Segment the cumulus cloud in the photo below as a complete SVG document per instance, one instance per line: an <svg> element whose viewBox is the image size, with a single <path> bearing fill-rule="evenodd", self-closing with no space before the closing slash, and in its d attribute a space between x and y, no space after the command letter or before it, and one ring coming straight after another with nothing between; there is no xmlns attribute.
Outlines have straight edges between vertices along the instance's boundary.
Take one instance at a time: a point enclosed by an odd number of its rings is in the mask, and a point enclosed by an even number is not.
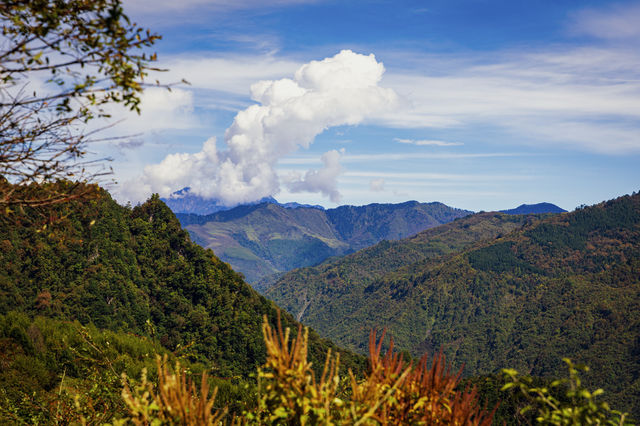
<svg viewBox="0 0 640 426"><path fill-rule="evenodd" d="M385 180L381 178L377 179L370 180L370 190L375 192L379 192L384 191Z"/></svg>
<svg viewBox="0 0 640 426"><path fill-rule="evenodd" d="M168 155L161 163L145 167L143 175L137 183L136 193L129 191L129 198L139 199L154 191L164 196L185 186L190 186L193 193L208 198L217 198L229 205L252 201L278 192L280 183L274 168L280 159L302 148L308 148L316 136L328 128L340 125L354 125L395 105L397 101L395 91L378 86L385 68L373 55L364 55L344 50L334 56L305 64L296 71L293 78L260 81L251 86L251 98L258 103L239 112L225 134L226 149L218 150L215 137L206 141L201 151L195 154L181 153ZM336 150L323 154L324 169L310 171L303 177L288 183L293 190L321 192L333 199L339 199L339 194L335 188L336 178L340 171L339 159L340 155Z"/></svg>
<svg viewBox="0 0 640 426"><path fill-rule="evenodd" d="M331 150L322 155L321 160L325 166L321 169L307 171L303 178L300 174L292 175L286 183L287 187L291 193L308 192L313 192L320 193L328 197L332 202L339 203L341 200L341 195L337 189L337 178L343 171L340 162L341 153L335 150Z"/></svg>
<svg viewBox="0 0 640 426"><path fill-rule="evenodd" d="M399 143L406 144L411 144L419 146L460 146L464 143L456 142L449 142L437 140L419 140L407 139L395 138L394 141Z"/></svg>

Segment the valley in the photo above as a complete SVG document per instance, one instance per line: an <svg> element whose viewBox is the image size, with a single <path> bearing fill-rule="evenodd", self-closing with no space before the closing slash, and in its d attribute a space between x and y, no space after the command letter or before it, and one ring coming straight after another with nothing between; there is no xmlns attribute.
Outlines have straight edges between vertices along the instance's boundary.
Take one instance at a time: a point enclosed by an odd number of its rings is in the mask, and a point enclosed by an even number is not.
<svg viewBox="0 0 640 426"><path fill-rule="evenodd" d="M219 257L245 276L248 281L261 288L260 280L266 280L272 275L300 267L318 264L330 257L343 255L374 244L382 240L396 240L473 213L469 211L449 207L441 203L421 203L411 201L398 204L372 204L364 206L344 206L326 210L314 207L301 206L290 208L272 202L240 206L208 215L176 213L178 218L195 242L206 248L212 249Z"/></svg>

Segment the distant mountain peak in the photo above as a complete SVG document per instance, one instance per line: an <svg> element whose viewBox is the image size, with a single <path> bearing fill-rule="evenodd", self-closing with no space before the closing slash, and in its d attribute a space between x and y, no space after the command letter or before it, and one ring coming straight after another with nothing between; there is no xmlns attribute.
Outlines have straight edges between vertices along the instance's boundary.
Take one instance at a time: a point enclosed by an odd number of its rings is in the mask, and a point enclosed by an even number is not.
<svg viewBox="0 0 640 426"><path fill-rule="evenodd" d="M199 195L193 194L190 187L186 187L172 193L168 198L161 198L174 213L185 213L190 214L207 215L221 211L230 210L238 205L229 205L218 199L214 198L205 198ZM279 204L276 199L270 196L264 197L257 201L245 203L247 205L253 205L265 203Z"/></svg>
<svg viewBox="0 0 640 426"><path fill-rule="evenodd" d="M556 213L563 213L567 211L551 203L543 202L542 203L532 204L523 204L513 209L500 210L500 212L508 214L516 215L521 214L533 214Z"/></svg>

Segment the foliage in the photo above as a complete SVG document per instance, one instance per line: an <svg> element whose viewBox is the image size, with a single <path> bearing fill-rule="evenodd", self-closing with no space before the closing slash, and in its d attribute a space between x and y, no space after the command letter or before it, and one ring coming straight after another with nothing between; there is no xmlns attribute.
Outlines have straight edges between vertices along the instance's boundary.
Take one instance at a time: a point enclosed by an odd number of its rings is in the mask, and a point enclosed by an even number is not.
<svg viewBox="0 0 640 426"><path fill-rule="evenodd" d="M503 386L503 390L516 388L532 402L520 411L524 413L537 408L536 421L541 424L558 425L609 425L613 426L631 424L625 420L627 415L615 410L611 410L607 402L595 400L599 396L605 392L601 389L591 392L583 386L578 371L589 371L587 366L573 364L569 358L562 359L567 365L569 372L569 378L555 380L547 387L532 386L533 379L526 376L520 376L514 369L504 369L503 373L510 381ZM564 389L564 400L554 397L553 392Z"/></svg>
<svg viewBox="0 0 640 426"><path fill-rule="evenodd" d="M226 410L213 410L217 392L217 388L210 394L207 374L203 373L199 389L191 379L187 379L187 375L178 361L172 372L168 366L167 356L161 359L158 355L156 359L158 375L158 382L157 387L147 381L147 371L143 369L140 382L134 384L133 390L125 373L123 376L124 388L122 392L122 397L127 407L130 417L114 421L113 425L123 425L131 422L136 425L178 424L187 426L196 425L217 425L226 414Z"/></svg>
<svg viewBox="0 0 640 426"><path fill-rule="evenodd" d="M518 217L487 213L470 216L397 242L382 243L340 259L334 259L316 267L290 271L265 293L282 307L299 316L302 321L343 346L361 352L366 352L367 330L376 326L388 328L398 346L414 355L442 348L456 367L465 366L464 375L471 376L496 374L506 365L542 378L557 376L563 371L562 357L569 353L579 362L593 366L584 378L606 389L612 403L635 416L640 415L640 390L637 379L640 375L640 318L636 314L640 309L640 195L634 194L568 213L542 217Z"/></svg>
<svg viewBox="0 0 640 426"><path fill-rule="evenodd" d="M339 356L333 357L328 353L319 382L307 360L308 332L299 333L290 343L290 329L283 330L279 322L277 330L273 330L265 316L263 330L268 354L264 368L259 370L259 388L260 396L258 413L247 413L248 420L261 424L331 424L336 423L349 425L372 424L450 424L483 425L491 424L492 414L482 409L476 389L456 390L460 374L451 374L441 353L433 358L431 368L427 367L428 360L426 354L416 366L404 363L402 357L393 353L392 346L385 356L381 356L383 335L376 343L375 332L370 333L370 372L360 381L349 371L349 388L343 389L343 382L338 374Z"/></svg>
<svg viewBox="0 0 640 426"><path fill-rule="evenodd" d="M118 206L105 191L99 189L97 198L87 202L73 202L52 206L49 213L57 218L47 228L34 228L30 218L38 213L26 206L25 213L14 221L0 221L0 315L16 309L32 316L38 315L67 320L75 320L84 325L93 324L99 328L133 333L150 338L168 350L180 352L192 362L210 365L213 375L231 381L239 377L248 377L265 359L264 343L261 337L261 319L264 314L275 320L276 306L255 292L226 264L220 261L213 253L192 243L173 214L156 196L134 209ZM314 361L323 357L328 347L338 348L312 331L310 356ZM365 358L343 351L343 360L357 371L363 371ZM283 321L290 326L296 324L290 315L283 315Z"/></svg>
<svg viewBox="0 0 640 426"><path fill-rule="evenodd" d="M106 422L114 415L124 410L124 405L120 397L120 386L119 373L124 372L137 376L143 368L152 367L154 353L166 353L162 347L148 339L125 333L98 329L78 323L42 317L31 318L23 313L11 312L0 316L0 410L0 423L65 423L79 420L82 415L89 423ZM190 364L191 368L196 370L203 367ZM82 406L81 410L76 409L76 404Z"/></svg>
<svg viewBox="0 0 640 426"><path fill-rule="evenodd" d="M122 104L132 110L139 111L140 97L146 78L157 55L144 52L161 37L132 23L123 11L120 0L5 0L0 5L3 44L0 51L0 176L17 185L74 177L79 180L95 178L106 171L93 168L97 163L82 160L86 155L87 144L94 140L95 131L87 131L85 124L96 117L109 117L105 107L110 104ZM19 205L40 206L88 196L90 187L79 185L50 188L64 191L16 191L17 187L3 185L0 195L0 207L4 214L11 212L10 206Z"/></svg>
<svg viewBox="0 0 640 426"><path fill-rule="evenodd" d="M353 339L341 343L363 352L367 350L367 330L379 326L389 327L402 348L407 347L406 343L386 319L379 316L384 310L359 314L360 310L371 304L385 304L390 308L406 297L406 293L414 286L413 282L401 281L395 278L416 274L447 256L484 240L491 240L502 234L507 234L534 219L529 216L515 216L491 213L484 213L464 217L444 225L429 229L407 239L392 242L384 241L374 246L341 258L329 260L318 266L291 271L283 276L270 288L266 290L265 295L306 323L311 324L336 340L338 329ZM334 320L336 316L351 319L348 325L342 325ZM385 288L389 282L391 288Z"/></svg>

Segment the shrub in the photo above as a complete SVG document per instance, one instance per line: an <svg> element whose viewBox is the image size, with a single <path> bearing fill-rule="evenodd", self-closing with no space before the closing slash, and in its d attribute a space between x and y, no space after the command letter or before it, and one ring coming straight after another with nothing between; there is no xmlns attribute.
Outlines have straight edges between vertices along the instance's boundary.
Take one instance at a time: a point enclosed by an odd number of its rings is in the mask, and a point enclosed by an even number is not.
<svg viewBox="0 0 640 426"><path fill-rule="evenodd" d="M588 371L588 367L574 364L567 358L562 359L567 365L569 372L569 378L564 378L553 381L548 387L544 386L539 387L533 386L533 378L524 376L520 376L516 370L504 368L503 373L510 382L504 385L502 389L506 390L514 388L519 390L526 397L531 402L521 410L522 414L535 409L537 412L536 421L541 424L558 425L631 425L626 418L627 414L611 409L606 402L595 399L605 392L601 389L592 392L583 387L578 371Z"/></svg>

